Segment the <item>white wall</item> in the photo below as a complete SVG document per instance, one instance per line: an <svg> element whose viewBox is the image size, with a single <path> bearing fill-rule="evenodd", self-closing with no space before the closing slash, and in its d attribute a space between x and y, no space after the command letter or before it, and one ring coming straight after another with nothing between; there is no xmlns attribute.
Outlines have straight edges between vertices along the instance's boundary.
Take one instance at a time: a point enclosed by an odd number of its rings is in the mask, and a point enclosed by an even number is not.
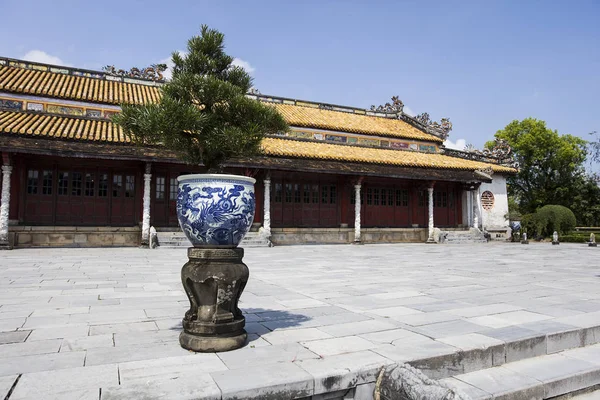
<svg viewBox="0 0 600 400"><path fill-rule="evenodd" d="M504 217L508 212L508 202L506 182L506 177L500 174L495 174L492 176L493 180L491 183L482 183L479 192L479 196L486 191L490 191L494 196L494 205L491 210L485 210L482 206L481 211L483 227L486 230L492 229L505 228L509 226L509 221Z"/></svg>

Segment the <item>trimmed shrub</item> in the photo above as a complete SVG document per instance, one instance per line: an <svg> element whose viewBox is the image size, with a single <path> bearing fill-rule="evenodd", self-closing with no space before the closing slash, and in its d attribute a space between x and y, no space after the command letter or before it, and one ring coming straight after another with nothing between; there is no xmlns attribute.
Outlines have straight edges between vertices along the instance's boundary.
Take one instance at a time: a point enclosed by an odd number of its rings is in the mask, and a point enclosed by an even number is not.
<svg viewBox="0 0 600 400"><path fill-rule="evenodd" d="M576 218L572 211L566 207L558 205L547 205L537 210L535 213L523 216L522 224L528 233L528 237L540 236L545 237L552 236L553 232L556 231L562 235L570 232L576 227Z"/></svg>

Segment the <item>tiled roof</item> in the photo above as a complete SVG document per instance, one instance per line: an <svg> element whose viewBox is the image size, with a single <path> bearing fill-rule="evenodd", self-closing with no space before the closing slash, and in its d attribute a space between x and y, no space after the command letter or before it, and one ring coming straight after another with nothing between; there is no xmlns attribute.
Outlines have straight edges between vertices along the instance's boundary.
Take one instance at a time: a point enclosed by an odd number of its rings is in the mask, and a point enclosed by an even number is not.
<svg viewBox="0 0 600 400"><path fill-rule="evenodd" d="M111 104L119 104L126 103L137 104L155 102L159 100L160 95L158 86L153 86L110 80L103 78L96 78L24 68L0 65L0 91L58 98L72 100L97 102Z"/></svg>
<svg viewBox="0 0 600 400"><path fill-rule="evenodd" d="M441 143L444 141L436 136L424 132L401 120L390 118L369 116L339 111L323 110L324 109L284 104L274 104L274 106L285 118L288 123L293 126L332 130L339 131L381 136L403 138Z"/></svg>
<svg viewBox="0 0 600 400"><path fill-rule="evenodd" d="M392 165L413 167L443 169L474 170L491 167L494 172L502 172L515 173L514 169L505 166L485 163L437 154L431 154L409 151L373 148L294 140L275 138L266 138L263 142L263 147L266 154L273 156L343 161L363 163Z"/></svg>
<svg viewBox="0 0 600 400"><path fill-rule="evenodd" d="M65 116L57 116L45 114L0 111L0 132L16 134L27 136L88 141L111 143L129 143L130 141L123 132L121 128L108 120L95 120L83 118L77 118Z"/></svg>
<svg viewBox="0 0 600 400"><path fill-rule="evenodd" d="M344 161L362 163L440 169L473 170L490 167L496 172L514 172L514 169L499 165L490 164L436 154L430 154L411 151L371 148L349 145L342 145L276 138L266 138L263 142L263 147L266 155L278 157ZM0 133L11 134L22 136L61 139L101 143L125 144L130 143L130 139L123 133L122 129L110 121L35 113L6 111L0 111Z"/></svg>

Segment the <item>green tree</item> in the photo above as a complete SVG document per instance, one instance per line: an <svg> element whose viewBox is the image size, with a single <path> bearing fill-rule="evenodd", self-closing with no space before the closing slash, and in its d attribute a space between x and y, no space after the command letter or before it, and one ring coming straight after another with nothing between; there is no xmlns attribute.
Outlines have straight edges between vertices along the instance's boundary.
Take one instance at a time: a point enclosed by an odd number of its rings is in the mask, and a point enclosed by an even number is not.
<svg viewBox="0 0 600 400"><path fill-rule="evenodd" d="M143 145L160 145L175 152L188 163L207 166L209 172L220 172L226 161L232 158L258 155L261 151L261 142L265 135L286 131L288 126L284 119L274 108L245 97L252 86L252 78L242 67L232 66L233 58L224 52L224 35L204 24L201 28L201 35L192 37L187 43L187 54L172 53L173 66L172 79L162 86L160 102L156 104L134 105L123 104L121 113L114 116L114 120L135 143Z"/></svg>
<svg viewBox="0 0 600 400"><path fill-rule="evenodd" d="M519 166L519 172L515 175L509 177L507 181L509 194L517 200L522 213L533 213L541 206L549 204L561 205L571 207L573 197L581 180L585 177L584 164L587 152L586 141L578 137L570 135L559 135L557 131L547 128L544 121L528 118L522 121L513 121L504 128L496 133L495 137L506 140L512 148Z"/></svg>

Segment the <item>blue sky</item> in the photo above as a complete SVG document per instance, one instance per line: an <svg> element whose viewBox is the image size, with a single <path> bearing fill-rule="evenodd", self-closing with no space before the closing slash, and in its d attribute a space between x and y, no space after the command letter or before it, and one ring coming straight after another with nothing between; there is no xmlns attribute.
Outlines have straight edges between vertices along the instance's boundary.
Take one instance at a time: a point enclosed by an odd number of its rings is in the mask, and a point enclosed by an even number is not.
<svg viewBox="0 0 600 400"><path fill-rule="evenodd" d="M600 129L600 2L596 0L552 1L356 1L352 0L254 1L112 1L93 2L52 0L0 0L0 56L61 63L81 68L98 69L110 63L120 68L142 67L164 60L175 50L183 50L189 37L199 32L199 26L205 23L225 33L228 53L243 61L255 78L255 85L262 93L316 101L363 107L386 102L392 95L399 95L411 113L429 112L434 120L448 116L455 126L449 137L461 147L464 141L479 147L512 120L533 117L545 120L552 129L588 138L588 132Z"/></svg>

